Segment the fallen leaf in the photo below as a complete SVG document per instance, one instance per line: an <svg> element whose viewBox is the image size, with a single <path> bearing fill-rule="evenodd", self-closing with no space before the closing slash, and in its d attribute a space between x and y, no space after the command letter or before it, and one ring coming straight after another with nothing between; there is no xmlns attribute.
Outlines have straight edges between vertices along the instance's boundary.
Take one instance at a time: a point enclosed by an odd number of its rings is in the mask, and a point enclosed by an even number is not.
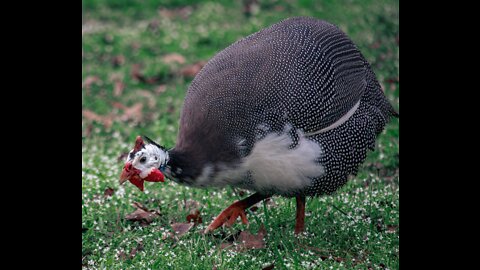
<svg viewBox="0 0 480 270"><path fill-rule="evenodd" d="M118 257L122 260L126 260L127 258L126 254L122 251L121 250L118 254Z"/></svg>
<svg viewBox="0 0 480 270"><path fill-rule="evenodd" d="M174 64L172 63L184 64L186 60L185 59L183 56L177 53L170 53L172 54L168 54L162 57L162 61L166 64Z"/></svg>
<svg viewBox="0 0 480 270"><path fill-rule="evenodd" d="M150 92L145 90L139 90L135 93L139 96L145 97L147 99L147 103L148 107L152 109L155 108L156 104L156 99L154 95Z"/></svg>
<svg viewBox="0 0 480 270"><path fill-rule="evenodd" d="M137 208L135 211L125 216L125 219L131 221L137 221L139 222L143 225L147 225L151 223L154 219L158 217L160 214L158 211L154 210L149 210L139 203L133 202L133 206Z"/></svg>
<svg viewBox="0 0 480 270"><path fill-rule="evenodd" d="M171 19L178 16L179 17L183 19L187 19L192 13L193 12L193 8L189 6L185 6L185 7L171 9L163 8L159 9L159 13L161 17L167 18Z"/></svg>
<svg viewBox="0 0 480 270"><path fill-rule="evenodd" d="M233 244L232 242L227 242L229 243L221 243L220 248L221 249L226 249L234 245Z"/></svg>
<svg viewBox="0 0 480 270"><path fill-rule="evenodd" d="M112 64L114 67L118 67L124 64L125 62L125 57L122 55L117 55L112 58Z"/></svg>
<svg viewBox="0 0 480 270"><path fill-rule="evenodd" d="M137 245L138 246L134 248L130 251L129 258L132 259L133 259L138 251L140 251L144 249L143 243L142 242L138 242Z"/></svg>
<svg viewBox="0 0 480 270"><path fill-rule="evenodd" d="M271 264L267 266L262 268L262 270L269 270L274 269L274 263Z"/></svg>
<svg viewBox="0 0 480 270"><path fill-rule="evenodd" d="M195 210L195 212L188 215L187 215L186 219L188 223L193 222L195 226L196 225L203 223L202 217L200 216L200 212L199 210Z"/></svg>
<svg viewBox="0 0 480 270"><path fill-rule="evenodd" d="M126 215L125 218L126 220L135 221L139 221L140 223L147 224L151 223L154 219L154 218L158 216L156 213L153 213L145 211L142 209L138 209L131 213Z"/></svg>
<svg viewBox="0 0 480 270"><path fill-rule="evenodd" d="M189 212L189 213L186 218L187 222L194 222L195 226L203 222L202 218L200 215L200 210L203 206L202 204L197 201L191 199L187 199L189 200L179 202L178 206L179 210L185 210Z"/></svg>
<svg viewBox="0 0 480 270"><path fill-rule="evenodd" d="M251 249L258 249L265 248L265 243L264 238L266 234L266 230L264 229L263 224L256 235L254 235L247 231L241 231L238 237L235 242L238 244L235 247L235 251L240 252L245 251ZM222 249L228 248L232 246L234 241L230 241L226 243L222 243L219 248Z"/></svg>
<svg viewBox="0 0 480 270"><path fill-rule="evenodd" d="M114 89L113 93L115 97L121 96L125 87L125 84L123 82L119 81L115 81L114 85Z"/></svg>
<svg viewBox="0 0 480 270"><path fill-rule="evenodd" d="M256 249L265 248L265 243L264 239L266 232L265 228L262 226L259 230L256 236L247 231L243 231L240 235L238 241L239 242L241 247L245 249Z"/></svg>
<svg viewBox="0 0 480 270"><path fill-rule="evenodd" d="M143 104L139 102L136 103L130 107L128 107L118 102L114 102L113 101L112 106L116 108L124 110L123 114L118 117L119 120L124 121L132 120L136 122L140 122L143 118L143 111L142 113L143 108Z"/></svg>
<svg viewBox="0 0 480 270"><path fill-rule="evenodd" d="M93 121L101 123L105 126L106 129L108 129L112 126L114 118L112 114L108 115L103 115L105 116L99 115L97 114L92 111L88 110L83 110L82 113L86 120Z"/></svg>
<svg viewBox="0 0 480 270"><path fill-rule="evenodd" d="M387 225L387 232L396 232L396 231L398 227L398 225Z"/></svg>
<svg viewBox="0 0 480 270"><path fill-rule="evenodd" d="M152 32L156 32L158 30L160 23L158 20L154 19L155 20L150 21L148 24L147 28L151 30Z"/></svg>
<svg viewBox="0 0 480 270"><path fill-rule="evenodd" d="M141 72L141 65L139 64L133 64L131 70L131 75L134 79L139 81L143 83L150 84L155 84L162 80L160 76L153 76L148 78L144 75Z"/></svg>
<svg viewBox="0 0 480 270"><path fill-rule="evenodd" d="M193 78L203 67L206 63L206 61L202 61L195 63L196 64L189 65L185 67L180 70L180 73L182 76L189 77Z"/></svg>
<svg viewBox="0 0 480 270"><path fill-rule="evenodd" d="M160 94L166 91L167 88L166 85L162 84L163 85L159 85L155 90L155 93Z"/></svg>
<svg viewBox="0 0 480 270"><path fill-rule="evenodd" d="M183 235L189 231L194 225L193 223L173 223L171 226L175 234L175 236L179 236L179 237Z"/></svg>
<svg viewBox="0 0 480 270"><path fill-rule="evenodd" d="M133 201L132 206L138 209L143 209L141 210L149 211L148 208L147 208L140 203L136 202L134 202Z"/></svg>
<svg viewBox="0 0 480 270"><path fill-rule="evenodd" d="M85 137L90 137L90 136L92 132L93 126L91 123L87 125L85 131Z"/></svg>
<svg viewBox="0 0 480 270"><path fill-rule="evenodd" d="M100 83L101 81L98 76L87 76L84 81L82 87L84 87L88 90L89 90L92 84L95 83Z"/></svg>
<svg viewBox="0 0 480 270"><path fill-rule="evenodd" d="M114 191L114 189L109 187L106 189L105 189L104 193L104 197L111 197L113 195Z"/></svg>

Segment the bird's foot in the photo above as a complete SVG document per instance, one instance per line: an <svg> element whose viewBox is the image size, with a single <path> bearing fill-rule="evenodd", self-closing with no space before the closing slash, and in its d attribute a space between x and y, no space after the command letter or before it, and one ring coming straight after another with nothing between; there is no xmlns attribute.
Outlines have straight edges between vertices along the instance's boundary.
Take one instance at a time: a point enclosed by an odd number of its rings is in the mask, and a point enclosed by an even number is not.
<svg viewBox="0 0 480 270"><path fill-rule="evenodd" d="M203 233L207 233L216 229L224 224L229 227L233 225L239 216L241 219L243 224L248 224L248 221L246 217L245 210L248 206L244 201L237 201L221 212L215 219L206 229Z"/></svg>

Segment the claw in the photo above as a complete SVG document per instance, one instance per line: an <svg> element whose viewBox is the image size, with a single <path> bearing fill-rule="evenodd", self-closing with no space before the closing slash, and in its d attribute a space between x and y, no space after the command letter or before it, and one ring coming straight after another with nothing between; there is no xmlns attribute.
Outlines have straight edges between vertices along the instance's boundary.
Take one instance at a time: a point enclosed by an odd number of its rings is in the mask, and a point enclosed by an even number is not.
<svg viewBox="0 0 480 270"><path fill-rule="evenodd" d="M241 219L243 224L248 224L248 221L246 217L245 211L246 205L241 201L237 201L230 206L219 214L212 223L208 226L204 232L205 234L212 231L216 229L224 224L229 227L233 225L239 216Z"/></svg>

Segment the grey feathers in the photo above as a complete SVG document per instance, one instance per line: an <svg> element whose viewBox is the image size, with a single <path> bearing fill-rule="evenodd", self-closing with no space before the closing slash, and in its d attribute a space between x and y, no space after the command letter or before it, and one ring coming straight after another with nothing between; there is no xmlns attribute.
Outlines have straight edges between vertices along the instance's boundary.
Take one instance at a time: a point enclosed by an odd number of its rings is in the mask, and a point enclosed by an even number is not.
<svg viewBox="0 0 480 270"><path fill-rule="evenodd" d="M358 166L365 158L366 150L373 147L376 136L384 127L394 111L383 94L372 70L352 41L337 27L327 22L311 18L291 18L255 33L231 45L211 59L196 77L188 89L182 113L176 151L188 156L198 169L192 177L200 175L203 165L220 163L233 165L249 155L256 142L273 132L280 132L289 124L296 131L311 133L325 128L336 122L361 100L358 109L345 123L329 131L310 137L326 151L317 159L326 170L322 177L312 179L311 184L302 191L310 196L333 191L344 183L348 175L356 172ZM296 132L292 132L292 150L299 140ZM247 186L253 179L245 179L242 184Z"/></svg>

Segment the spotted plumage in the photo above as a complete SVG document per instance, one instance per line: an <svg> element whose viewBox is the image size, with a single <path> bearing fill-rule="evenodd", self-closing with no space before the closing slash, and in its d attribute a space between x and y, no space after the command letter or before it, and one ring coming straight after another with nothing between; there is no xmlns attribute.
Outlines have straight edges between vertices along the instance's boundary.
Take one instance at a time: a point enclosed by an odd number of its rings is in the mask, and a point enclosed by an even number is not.
<svg viewBox="0 0 480 270"><path fill-rule="evenodd" d="M182 184L199 187L237 186L258 192L228 208L206 229L212 230L219 226L225 218L241 216L243 210L258 201L274 194L297 197L297 219L296 232L303 230L305 196L313 196L331 193L346 183L348 176L357 172L359 166L364 160L368 150L374 150L376 136L382 131L392 115L397 115L383 93L372 69L353 42L337 27L327 22L311 18L298 18L287 19L236 42L219 53L208 62L191 83L185 98L176 145L168 151L162 148L167 158L163 173L171 179Z"/></svg>
<svg viewBox="0 0 480 270"><path fill-rule="evenodd" d="M187 93L181 119L177 144L172 152L195 164L185 176L177 175L173 178L193 185L206 186L221 186L229 184L266 193L279 194L291 196L301 193L308 195L317 195L331 192L344 184L349 174L354 174L365 157L367 149L373 149L376 135L381 131L394 111L386 99L369 65L351 40L335 26L326 22L310 18L291 18L249 36L233 44L215 56L194 79ZM318 162L323 171L318 177L312 177L309 184L301 188L279 189L275 187L275 179L271 179L271 187L262 186L262 189L256 189L255 180L248 168L239 171L241 161L245 162L257 143L270 134L286 134L291 141L289 148L294 149L298 145L299 133L308 134L327 128L335 123L357 104L358 107L346 122L331 130L310 136L303 135L305 140L312 141L319 145ZM221 176L227 178L230 171L230 177L235 175L236 179L217 179ZM201 184L195 183L197 178L202 179Z"/></svg>

